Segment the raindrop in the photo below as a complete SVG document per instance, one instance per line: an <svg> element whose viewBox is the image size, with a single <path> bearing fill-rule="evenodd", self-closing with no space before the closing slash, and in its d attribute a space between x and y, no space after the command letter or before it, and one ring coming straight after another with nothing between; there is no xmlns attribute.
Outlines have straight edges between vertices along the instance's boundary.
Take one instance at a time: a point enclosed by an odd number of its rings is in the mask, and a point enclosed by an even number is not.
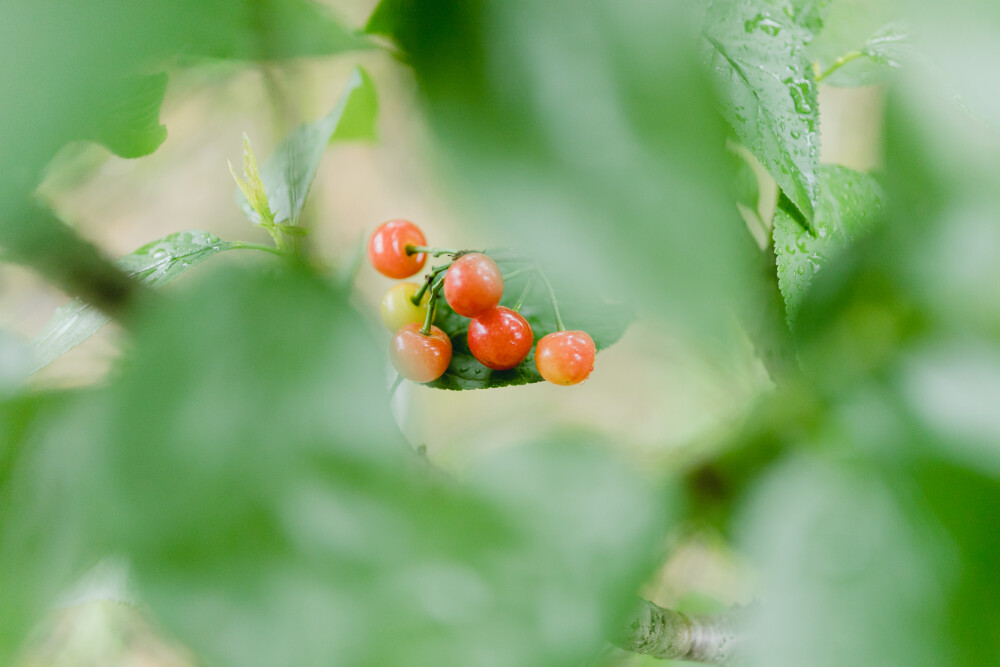
<svg viewBox="0 0 1000 667"><path fill-rule="evenodd" d="M757 14L754 18L745 22L744 25L745 32L750 33L759 30L771 36L777 36L781 30L781 25L772 19L762 14Z"/></svg>
<svg viewBox="0 0 1000 667"><path fill-rule="evenodd" d="M798 80L790 78L782 81L787 87L792 98L796 111L801 114L811 114L814 109L809 99L810 87L808 82L804 80Z"/></svg>

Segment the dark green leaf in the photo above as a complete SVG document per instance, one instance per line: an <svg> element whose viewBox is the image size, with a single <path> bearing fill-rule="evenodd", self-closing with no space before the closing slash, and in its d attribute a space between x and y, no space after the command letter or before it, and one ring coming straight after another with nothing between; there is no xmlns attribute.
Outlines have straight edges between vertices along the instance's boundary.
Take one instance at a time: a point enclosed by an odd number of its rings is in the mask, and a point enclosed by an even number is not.
<svg viewBox="0 0 1000 667"><path fill-rule="evenodd" d="M769 171L781 188L807 219L811 220L818 195L816 180L819 154L818 109L817 88L806 47L813 33L795 21L792 4L776 0L725 0L711 5L705 32L712 47L712 66L718 78L724 114L741 140Z"/></svg>
<svg viewBox="0 0 1000 667"><path fill-rule="evenodd" d="M530 666L578 664L599 647L603 633L621 619L657 551L664 502L614 457L583 439L509 451L483 463L466 482L431 476L418 464L393 423L383 382L383 356L345 296L315 278L279 271L263 275L227 271L172 299L137 326L133 358L109 389L101 421L108 429L75 449L86 452L78 483L87 491L75 505L89 508L89 533L106 549L129 557L138 594L173 633L215 665L470 665L483 661Z"/></svg>
<svg viewBox="0 0 1000 667"><path fill-rule="evenodd" d="M881 188L873 177L865 173L834 165L823 165L819 171L819 198L812 230L806 227L791 213L783 209L778 210L774 219L773 232L779 287L785 300L789 322L793 321L815 274L839 252L871 228L873 223L881 215L882 197Z"/></svg>
<svg viewBox="0 0 1000 667"><path fill-rule="evenodd" d="M189 268L224 250L235 248L237 244L222 241L210 233L196 230L175 233L146 245L115 262L126 274L153 287L165 285ZM110 321L110 317L98 309L79 300L75 299L60 307L39 334L30 343L30 361L26 375L36 372L84 341Z"/></svg>
<svg viewBox="0 0 1000 667"><path fill-rule="evenodd" d="M260 172L276 222L288 221L287 229L296 224L326 148L331 142L361 139L374 139L377 101L374 85L367 73L359 68L353 71L341 96L334 108L322 119L298 128L287 137L263 166ZM246 215L255 223L259 218L238 189L236 195Z"/></svg>
<svg viewBox="0 0 1000 667"><path fill-rule="evenodd" d="M452 341L453 354L451 363L444 376L426 385L434 388L456 390L486 389L528 384L544 381L534 365L534 348L522 363L508 371L496 371L488 368L475 359L469 350L467 339L469 319L455 313L448 305L446 299L440 298L434 323L448 334ZM617 342L635 318L634 310L627 305L564 301L560 299L560 311L567 329L585 331L592 337L598 352ZM531 325L535 341L558 330L552 306L543 282L536 280L520 312ZM501 305L514 307L528 279L528 274L522 274L506 282ZM505 273L524 267L524 262L507 262L501 260L497 263ZM564 294L573 294L567 290Z"/></svg>
<svg viewBox="0 0 1000 667"><path fill-rule="evenodd" d="M380 35L388 37L395 37L404 24L401 15L411 4L406 0L380 0L370 17L365 28L365 33Z"/></svg>

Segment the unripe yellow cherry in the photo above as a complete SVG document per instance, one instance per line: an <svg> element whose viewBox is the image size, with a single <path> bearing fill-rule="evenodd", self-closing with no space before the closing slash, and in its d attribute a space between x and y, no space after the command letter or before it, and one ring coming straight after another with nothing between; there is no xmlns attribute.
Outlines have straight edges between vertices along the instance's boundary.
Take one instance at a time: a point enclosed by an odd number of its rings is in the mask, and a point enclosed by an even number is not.
<svg viewBox="0 0 1000 667"><path fill-rule="evenodd" d="M424 293L419 306L412 303L411 299L421 286L410 282L404 282L395 285L387 291L382 299L380 311L383 323L389 331L396 332L406 324L415 323L423 324L427 314L427 305L430 297L429 290Z"/></svg>

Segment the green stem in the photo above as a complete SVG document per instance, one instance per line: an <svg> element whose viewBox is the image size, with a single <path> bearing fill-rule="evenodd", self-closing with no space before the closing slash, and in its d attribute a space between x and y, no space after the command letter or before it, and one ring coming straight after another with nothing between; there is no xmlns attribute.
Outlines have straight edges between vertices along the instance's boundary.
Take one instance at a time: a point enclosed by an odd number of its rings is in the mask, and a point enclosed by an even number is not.
<svg viewBox="0 0 1000 667"><path fill-rule="evenodd" d="M824 71L816 74L816 82L819 83L841 68L845 65L865 55L863 51L857 50L846 53L839 57Z"/></svg>
<svg viewBox="0 0 1000 667"><path fill-rule="evenodd" d="M425 277L424 284L410 298L411 302L415 305L419 306L422 299L436 277L442 272L446 270L451 266L452 262L450 262L444 265L433 267L432 272Z"/></svg>
<svg viewBox="0 0 1000 667"><path fill-rule="evenodd" d="M424 325L419 332L424 335L430 335L432 325L434 320L437 300L443 283L443 278L438 280L431 289L431 293L427 308L427 313Z"/></svg>
<svg viewBox="0 0 1000 667"><path fill-rule="evenodd" d="M436 257L444 255L455 255L463 251L452 249L443 249L409 244L405 246L406 255L411 255L419 253L426 253Z"/></svg>
<svg viewBox="0 0 1000 667"><path fill-rule="evenodd" d="M536 272L542 279L546 285L555 316L558 331L566 331L566 328L561 317L555 292L549 280L544 272L539 267Z"/></svg>
<svg viewBox="0 0 1000 667"><path fill-rule="evenodd" d="M520 312L524 302L530 292L537 274L533 272L529 277L522 292L513 308L513 311Z"/></svg>
<svg viewBox="0 0 1000 667"><path fill-rule="evenodd" d="M245 249L256 250L270 253L282 257L287 257L286 253L277 248L260 244L239 241L231 242L230 247L234 249Z"/></svg>

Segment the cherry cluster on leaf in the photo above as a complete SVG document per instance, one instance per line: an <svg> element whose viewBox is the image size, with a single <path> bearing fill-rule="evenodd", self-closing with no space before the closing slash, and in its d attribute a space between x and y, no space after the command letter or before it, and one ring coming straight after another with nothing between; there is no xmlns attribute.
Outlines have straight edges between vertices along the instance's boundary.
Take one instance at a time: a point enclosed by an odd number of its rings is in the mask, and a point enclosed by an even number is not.
<svg viewBox="0 0 1000 667"><path fill-rule="evenodd" d="M480 363L493 370L510 370L521 364L535 347L535 365L540 375L547 381L560 385L578 384L587 378L593 370L596 348L591 336L583 331L566 331L550 284L549 291L559 331L548 334L535 343L532 327L519 311L534 282L533 274L514 309L499 305L504 292L504 277L495 260L483 252L427 248L424 233L411 221L396 219L383 223L373 232L368 245L368 256L373 267L387 277L398 279L411 277L423 269L429 256L447 256L451 260L432 268L421 284L406 282L393 286L382 299L381 314L384 325L394 333L390 345L390 360L401 377L420 383L433 382L447 371L452 355L452 343L447 334L433 324L436 304L442 293L450 308L459 315L470 318L467 337L469 350ZM548 284L548 279L536 268L532 268Z"/></svg>

